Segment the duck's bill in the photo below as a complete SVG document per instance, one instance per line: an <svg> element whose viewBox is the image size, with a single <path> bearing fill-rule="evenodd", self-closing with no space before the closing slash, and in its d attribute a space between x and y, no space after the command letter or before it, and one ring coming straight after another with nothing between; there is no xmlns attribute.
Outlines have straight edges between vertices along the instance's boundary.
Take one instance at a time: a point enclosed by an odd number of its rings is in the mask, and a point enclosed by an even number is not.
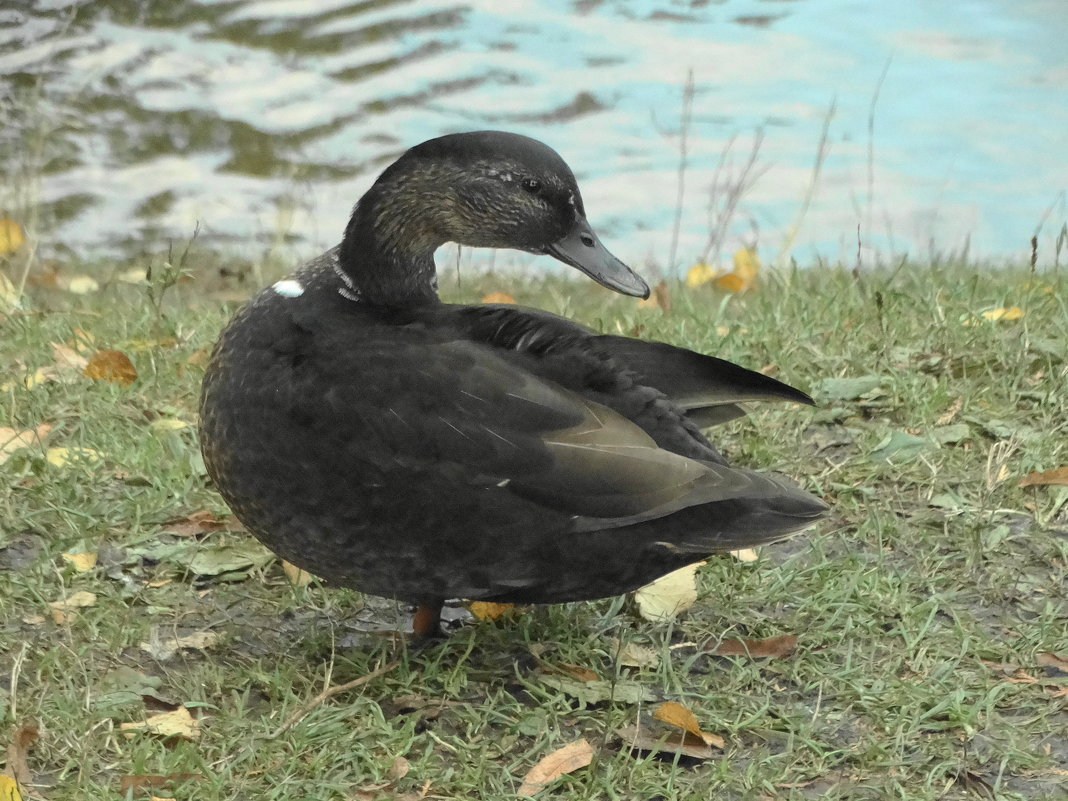
<svg viewBox="0 0 1068 801"><path fill-rule="evenodd" d="M601 243L587 222L580 217L567 235L547 247L546 252L561 261L578 269L602 285L623 294L647 299L650 293L648 285L641 277L608 251Z"/></svg>

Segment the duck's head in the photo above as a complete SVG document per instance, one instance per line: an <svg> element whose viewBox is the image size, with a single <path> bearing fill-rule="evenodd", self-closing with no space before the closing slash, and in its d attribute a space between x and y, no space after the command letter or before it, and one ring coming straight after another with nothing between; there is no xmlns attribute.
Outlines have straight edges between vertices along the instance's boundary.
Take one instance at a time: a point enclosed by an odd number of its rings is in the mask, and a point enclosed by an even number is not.
<svg viewBox="0 0 1068 801"><path fill-rule="evenodd" d="M405 271L421 273L414 281L424 280L428 264L433 279L433 250L448 241L476 247L509 248L550 255L582 271L602 285L626 295L648 297L648 284L602 245L586 219L582 200L573 172L555 151L534 139L506 132L481 131L443 136L413 147L389 167L356 206L341 246L341 264L372 297L387 272Z"/></svg>

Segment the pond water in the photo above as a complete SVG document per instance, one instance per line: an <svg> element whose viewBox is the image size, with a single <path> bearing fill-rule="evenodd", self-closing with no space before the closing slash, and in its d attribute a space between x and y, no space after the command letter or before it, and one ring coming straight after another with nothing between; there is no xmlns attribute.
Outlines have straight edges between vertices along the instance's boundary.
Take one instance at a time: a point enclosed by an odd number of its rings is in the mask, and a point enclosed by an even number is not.
<svg viewBox="0 0 1068 801"><path fill-rule="evenodd" d="M200 0L36 1L0 9L0 67L5 93L2 145L6 172L0 205L11 216L38 205L42 253L99 254L151 250L188 238L198 223L205 243L253 256L273 247L304 258L335 242L354 202L385 163L411 144L446 132L484 128L510 129L542 139L560 151L577 172L591 220L614 252L637 267L653 261L666 271L755 242L765 260L875 262L952 253L993 260L1025 260L1037 232L1041 262L1052 261L1056 236L1068 217L1068 15L1064 0L899 0L877 3L860 0L574 0ZM680 192L679 169L683 142L686 156ZM683 100L692 70L692 102Z"/></svg>

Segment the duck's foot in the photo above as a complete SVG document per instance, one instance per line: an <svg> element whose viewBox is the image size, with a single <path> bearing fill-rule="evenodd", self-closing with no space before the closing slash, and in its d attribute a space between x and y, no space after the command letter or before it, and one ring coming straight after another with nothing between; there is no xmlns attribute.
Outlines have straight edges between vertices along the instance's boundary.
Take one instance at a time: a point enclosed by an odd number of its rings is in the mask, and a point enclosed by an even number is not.
<svg viewBox="0 0 1068 801"><path fill-rule="evenodd" d="M431 603L418 605L412 622L413 632L413 638L419 641L445 638L446 636L441 627L441 614L444 604L444 600Z"/></svg>

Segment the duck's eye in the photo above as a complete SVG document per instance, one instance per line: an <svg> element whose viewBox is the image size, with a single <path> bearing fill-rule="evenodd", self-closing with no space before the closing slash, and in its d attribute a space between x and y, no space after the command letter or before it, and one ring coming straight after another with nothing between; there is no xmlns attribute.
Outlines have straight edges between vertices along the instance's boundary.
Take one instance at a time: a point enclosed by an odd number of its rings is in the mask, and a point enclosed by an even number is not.
<svg viewBox="0 0 1068 801"><path fill-rule="evenodd" d="M542 184L537 178L526 178L521 181L522 188L529 193L534 194L538 193L540 191Z"/></svg>

